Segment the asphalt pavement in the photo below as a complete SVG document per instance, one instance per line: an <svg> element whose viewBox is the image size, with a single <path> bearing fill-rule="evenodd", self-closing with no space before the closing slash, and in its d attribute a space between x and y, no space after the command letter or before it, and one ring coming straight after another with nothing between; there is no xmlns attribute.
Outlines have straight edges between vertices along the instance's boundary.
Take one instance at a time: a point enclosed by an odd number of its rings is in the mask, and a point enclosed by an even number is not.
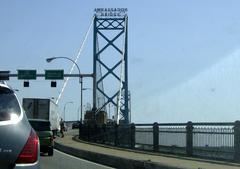
<svg viewBox="0 0 240 169"><path fill-rule="evenodd" d="M54 154L52 157L46 156L44 156L44 155L40 157L40 168L43 169L113 169L113 168L98 164L72 156L61 152L57 150L54 150Z"/></svg>

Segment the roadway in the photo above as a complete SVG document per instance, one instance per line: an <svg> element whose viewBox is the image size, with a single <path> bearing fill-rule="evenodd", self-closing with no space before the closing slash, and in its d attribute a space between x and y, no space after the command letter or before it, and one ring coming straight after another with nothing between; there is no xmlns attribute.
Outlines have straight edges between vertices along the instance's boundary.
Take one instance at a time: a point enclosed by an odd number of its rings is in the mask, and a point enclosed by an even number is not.
<svg viewBox="0 0 240 169"><path fill-rule="evenodd" d="M58 150L54 150L54 154L53 156L41 155L40 160L40 165L41 165L40 169L80 169L78 168L85 169L113 169L110 167L106 166L95 163L82 159L75 157L59 151ZM69 131L64 134L68 135L72 135L71 136L78 134L78 130L67 130Z"/></svg>
<svg viewBox="0 0 240 169"><path fill-rule="evenodd" d="M54 151L53 157L41 156L40 162L41 166L41 169L101 169L110 169L110 167L104 165L114 166L121 169L132 168L143 168L147 169L154 168L182 169L240 169L240 163L234 163L222 161L207 160L201 159L184 157L173 155L169 155L150 153L133 150L124 149L118 148L113 148L105 146L100 146L96 144L90 144L83 142L79 142L77 139L73 140L72 136L77 134L78 130L69 130L66 134L64 138L56 138L56 148L59 149ZM60 150L69 153L69 154L65 154L57 150ZM87 161L79 158L90 160L91 161ZM104 164L105 165L96 164L98 163ZM73 157L76 156L81 158ZM71 154L74 156L68 155Z"/></svg>
<svg viewBox="0 0 240 169"><path fill-rule="evenodd" d="M72 156L61 152L57 150L54 150L54 155L51 157L42 155L40 161L41 169L81 169L111 169L113 168L109 167L95 163Z"/></svg>
<svg viewBox="0 0 240 169"><path fill-rule="evenodd" d="M169 155L156 153L144 152L139 151L120 148L113 148L106 146L100 146L97 144L89 144L81 141L79 142L76 137L73 141L72 136L77 134L79 130L69 130L64 138L59 138L56 140L57 144L56 148L70 154L92 161L106 165L110 166L114 166L121 169L132 168L143 168L147 169L154 168L182 169L240 169L240 163L234 163L222 161L207 160L195 158L191 158L174 155Z"/></svg>

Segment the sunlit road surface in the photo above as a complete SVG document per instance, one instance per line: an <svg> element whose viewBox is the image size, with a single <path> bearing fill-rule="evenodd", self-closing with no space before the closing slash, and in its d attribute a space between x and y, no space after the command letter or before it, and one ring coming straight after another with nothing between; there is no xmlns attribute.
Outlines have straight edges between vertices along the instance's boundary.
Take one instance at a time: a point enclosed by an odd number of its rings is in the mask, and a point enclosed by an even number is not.
<svg viewBox="0 0 240 169"><path fill-rule="evenodd" d="M41 166L40 168L43 169L113 169L113 168L105 166L88 161L63 153L57 150L54 150L54 154L52 157L46 156L41 156L40 162Z"/></svg>
<svg viewBox="0 0 240 169"><path fill-rule="evenodd" d="M65 134L66 135L70 135L74 136L79 134L79 130L77 129L68 129L67 133L66 131Z"/></svg>
<svg viewBox="0 0 240 169"><path fill-rule="evenodd" d="M46 156L41 156L40 162L41 166L40 168L43 169L111 169L113 168L109 167L98 164L85 160L69 155L64 153L57 150L54 150L54 154L52 157ZM75 130L69 129L66 133L65 131L65 135L71 135L73 136L78 134L78 130L76 128Z"/></svg>

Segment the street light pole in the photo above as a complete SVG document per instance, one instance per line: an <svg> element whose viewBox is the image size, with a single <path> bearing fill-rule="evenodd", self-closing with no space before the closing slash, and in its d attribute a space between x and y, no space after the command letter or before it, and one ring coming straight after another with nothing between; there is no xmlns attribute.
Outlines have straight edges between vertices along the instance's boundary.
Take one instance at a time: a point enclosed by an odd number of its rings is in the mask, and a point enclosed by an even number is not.
<svg viewBox="0 0 240 169"><path fill-rule="evenodd" d="M70 103L74 104L73 103L72 101L70 102L66 102L64 106L64 121L66 121L65 117L66 105Z"/></svg>
<svg viewBox="0 0 240 169"><path fill-rule="evenodd" d="M81 124L83 122L82 120L83 118L82 119L83 109L83 91L85 90L92 89L90 88L83 88L83 85L81 85L81 120L80 118Z"/></svg>
<svg viewBox="0 0 240 169"><path fill-rule="evenodd" d="M81 124L82 122L82 102L83 104L82 100L83 94L82 96L83 86L83 82L80 69L78 65L75 61L70 58L66 57L50 57L52 58L47 58L46 60L49 64L52 60L59 59L66 59L70 61L75 64L79 72L79 82L81 86L81 97L80 95L81 99L81 104L80 102L81 110Z"/></svg>
<svg viewBox="0 0 240 169"><path fill-rule="evenodd" d="M80 121L80 105L77 110L77 121Z"/></svg>
<svg viewBox="0 0 240 169"><path fill-rule="evenodd" d="M83 83L82 82L81 72L80 69L78 65L75 61L68 57L50 57L52 58L47 58L46 60L49 64L52 60L59 59L66 59L70 61L75 64L79 72L79 83Z"/></svg>
<svg viewBox="0 0 240 169"><path fill-rule="evenodd" d="M82 114L83 110L82 112L83 108L83 85L81 80L81 114L80 121L82 125Z"/></svg>

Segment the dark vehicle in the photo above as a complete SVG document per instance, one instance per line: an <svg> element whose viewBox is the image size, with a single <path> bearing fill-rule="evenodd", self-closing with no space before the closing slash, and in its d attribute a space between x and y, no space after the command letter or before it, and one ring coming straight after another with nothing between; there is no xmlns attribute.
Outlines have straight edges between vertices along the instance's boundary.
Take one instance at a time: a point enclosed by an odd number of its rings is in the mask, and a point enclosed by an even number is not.
<svg viewBox="0 0 240 169"><path fill-rule="evenodd" d="M72 129L78 129L79 127L80 122L78 120L76 123L75 121L72 125Z"/></svg>
<svg viewBox="0 0 240 169"><path fill-rule="evenodd" d="M24 109L25 109L28 119L41 119L49 121L51 125L51 129L55 135L56 132L59 131L60 127L59 123L60 121L58 110L58 106L55 102L50 99L40 98L23 98L22 103Z"/></svg>
<svg viewBox="0 0 240 169"><path fill-rule="evenodd" d="M36 132L39 138L40 142L40 152L44 153L48 153L49 156L52 156L53 154L53 147L54 145L53 134L51 130L51 126L49 121L45 120L33 119L29 119L29 121L32 126Z"/></svg>
<svg viewBox="0 0 240 169"><path fill-rule="evenodd" d="M5 84L0 83L0 141L0 168L3 169L13 168L16 169L40 169L39 162L39 140L37 135L30 125L26 116L13 90Z"/></svg>

